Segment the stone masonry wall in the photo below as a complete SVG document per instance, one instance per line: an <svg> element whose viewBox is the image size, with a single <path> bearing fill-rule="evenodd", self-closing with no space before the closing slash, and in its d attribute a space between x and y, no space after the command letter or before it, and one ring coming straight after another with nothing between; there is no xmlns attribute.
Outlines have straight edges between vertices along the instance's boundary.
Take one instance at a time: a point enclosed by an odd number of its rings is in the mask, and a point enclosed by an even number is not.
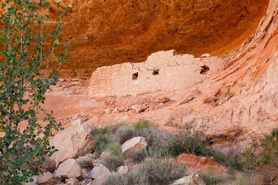
<svg viewBox="0 0 278 185"><path fill-rule="evenodd" d="M145 62L139 63L126 63L103 67L99 68L92 74L90 84L90 89L89 93L91 97L119 96L132 95L161 91L172 91L187 88L201 82L210 76L223 70L224 68L224 61L217 57L212 57L207 54L204 55L200 58L196 58L192 55L177 55L173 49L169 51L162 51L152 54Z"/></svg>

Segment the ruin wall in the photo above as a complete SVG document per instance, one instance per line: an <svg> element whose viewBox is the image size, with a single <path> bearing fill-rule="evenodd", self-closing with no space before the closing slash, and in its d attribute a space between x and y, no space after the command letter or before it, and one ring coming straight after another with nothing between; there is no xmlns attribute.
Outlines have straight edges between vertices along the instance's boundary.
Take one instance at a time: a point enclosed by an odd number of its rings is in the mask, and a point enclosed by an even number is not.
<svg viewBox="0 0 278 185"><path fill-rule="evenodd" d="M187 88L201 82L212 75L221 71L224 69L224 61L217 57L212 57L207 54L204 55L200 58L194 58L194 56L186 54L182 55L175 54L174 49L169 51L161 51L150 55L146 61L141 63L124 63L111 66L107 66L99 68L94 72L92 74L90 82L90 88L89 93L91 97L121 96L132 95L161 91L165 92Z"/></svg>

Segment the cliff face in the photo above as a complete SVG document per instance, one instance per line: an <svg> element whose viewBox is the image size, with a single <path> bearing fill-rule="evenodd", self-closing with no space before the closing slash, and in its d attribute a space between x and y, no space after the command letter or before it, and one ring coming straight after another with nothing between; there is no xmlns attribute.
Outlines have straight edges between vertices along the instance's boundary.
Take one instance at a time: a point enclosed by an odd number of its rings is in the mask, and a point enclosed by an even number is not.
<svg viewBox="0 0 278 185"><path fill-rule="evenodd" d="M158 51L175 49L180 53L192 54L196 57L208 52L212 55L223 56L237 47L254 32L260 20L265 13L268 5L268 0L231 0L227 1L219 0L155 0L151 1L131 0L88 0L84 1L64 0L61 5L69 5L71 8L70 14L65 21L64 34L73 36L72 49L73 53L68 62L62 69L61 76L90 76L93 71L98 67L105 66L127 62L143 62L151 54ZM53 4L50 11L55 13L54 2L59 0L52 0Z"/></svg>
<svg viewBox="0 0 278 185"><path fill-rule="evenodd" d="M71 70L75 70L75 74L85 74L99 65L105 65L131 61L127 58L139 61L157 49L165 49L169 46L179 49L177 43L183 44L184 51L196 55L207 52L220 55L215 62L226 65L220 70L206 77L196 84L184 89L171 92L161 92L147 93L135 96L94 98L89 98L88 94L89 80L71 79L61 80L56 88L48 93L46 107L54 111L58 119L64 123L73 118L80 117L85 120L87 124L95 124L102 125L124 121L133 121L143 117L161 125L165 128L171 129L177 125L190 125L200 129L204 124L207 129L207 134L214 145L225 148L226 146L244 150L253 140L260 139L267 133L277 126L278 118L278 66L278 0L262 1L216 1L206 1L198 5L198 1L183 1L178 7L190 7L187 13L194 10L203 12L202 16L207 12L205 19L211 20L215 15L209 13L214 5L219 4L214 10L218 15L220 7L229 5L231 7L223 9L222 14L217 20L224 20L211 25L207 23L202 24L201 20L195 23L181 21L186 19L195 20L196 16L184 16L180 11L173 9L175 3L171 1L164 2L160 1L155 1L160 11L150 15L153 10L146 10L146 14L153 18L160 14L161 18L150 19L144 31L130 22L133 18L134 11L123 15L116 12L128 7L149 6L153 3L136 3L132 5L131 1L124 3L120 6L113 5L114 1L88 1L84 5L84 9L91 7L104 7L104 9L88 9L85 15L89 16L91 12L96 11L107 12L94 15L97 27L90 23L93 17L82 18L83 12L78 14L74 7L79 7L78 3L72 3L72 15L76 15L72 22L79 20L79 24L84 25L84 29L78 30L78 24L72 25L69 19L66 26L73 29L72 33L80 32L80 36L75 38L72 49L74 53L69 62L64 68L64 75L70 75ZM184 29L184 37L160 30L165 28L161 22L172 19L176 20L175 25L185 25L178 28ZM243 21L241 25L246 28L240 31L227 25L236 20ZM248 11L245 17L238 18L237 8L245 4ZM207 30L213 25L223 32L222 39L216 29L214 33ZM96 15L106 15L107 24L114 25L114 29L109 27L104 20ZM114 13L118 19L111 21ZM166 15L171 16L167 19L162 19ZM163 7L169 7L163 13ZM226 17L226 12L233 12ZM84 30L91 30L82 35ZM201 9L205 5L210 8ZM123 32L115 32L121 28ZM191 42L191 47L185 47ZM225 55L231 49L235 50ZM216 57L208 57L212 60ZM100 24L102 19L104 25ZM73 26L77 26L74 31ZM198 44L194 45L195 40ZM113 74L113 70L109 74Z"/></svg>

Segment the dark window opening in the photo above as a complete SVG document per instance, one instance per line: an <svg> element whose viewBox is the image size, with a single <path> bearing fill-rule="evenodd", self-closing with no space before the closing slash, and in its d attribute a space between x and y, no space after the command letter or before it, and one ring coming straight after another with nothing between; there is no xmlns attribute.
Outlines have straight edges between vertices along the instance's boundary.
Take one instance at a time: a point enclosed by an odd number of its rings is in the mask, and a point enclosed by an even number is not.
<svg viewBox="0 0 278 185"><path fill-rule="evenodd" d="M153 70L152 74L155 75L159 75L159 69L154 69L156 70Z"/></svg>
<svg viewBox="0 0 278 185"><path fill-rule="evenodd" d="M133 80L137 80L138 78L138 72L134 73L133 72L132 79Z"/></svg>
<svg viewBox="0 0 278 185"><path fill-rule="evenodd" d="M200 74L207 74L210 69L208 66L204 65L205 66L201 66Z"/></svg>

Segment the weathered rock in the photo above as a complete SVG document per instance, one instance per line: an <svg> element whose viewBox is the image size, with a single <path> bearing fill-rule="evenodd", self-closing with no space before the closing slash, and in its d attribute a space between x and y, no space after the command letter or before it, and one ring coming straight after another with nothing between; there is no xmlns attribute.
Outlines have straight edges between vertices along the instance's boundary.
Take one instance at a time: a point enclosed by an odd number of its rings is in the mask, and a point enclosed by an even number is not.
<svg viewBox="0 0 278 185"><path fill-rule="evenodd" d="M200 178L199 172L194 172L196 173L193 173L188 176L182 178L174 182L172 185L206 185L201 177Z"/></svg>
<svg viewBox="0 0 278 185"><path fill-rule="evenodd" d="M145 110L149 108L145 105L143 104L140 105L135 105L130 108L131 109L135 111L137 113L141 113L145 111Z"/></svg>
<svg viewBox="0 0 278 185"><path fill-rule="evenodd" d="M111 154L109 152L105 152L105 151L101 153L99 159L102 160L109 155Z"/></svg>
<svg viewBox="0 0 278 185"><path fill-rule="evenodd" d="M42 169L43 169L50 172L54 172L56 168L56 162L51 158L47 156L45 156L45 160L43 164L42 165Z"/></svg>
<svg viewBox="0 0 278 185"><path fill-rule="evenodd" d="M122 149L123 156L126 158L130 157L135 151L141 149L145 149L147 146L147 142L145 138L143 137L135 137L133 138L132 138L124 142L121 147Z"/></svg>
<svg viewBox="0 0 278 185"><path fill-rule="evenodd" d="M212 157L209 158L209 159L206 157L199 157L193 154L182 154L178 156L176 160L178 163L182 163L186 164L187 168L188 171L191 172L198 170L199 170L202 172L204 172L208 170L212 170L214 173L219 174L226 175L227 173L227 168L222 165L216 162L214 158Z"/></svg>
<svg viewBox="0 0 278 185"><path fill-rule="evenodd" d="M96 179L92 181L87 185L101 185L104 181L106 179Z"/></svg>
<svg viewBox="0 0 278 185"><path fill-rule="evenodd" d="M168 99L170 98L164 97L159 99L158 99L157 103L161 103L164 104L172 100Z"/></svg>
<svg viewBox="0 0 278 185"><path fill-rule="evenodd" d="M81 167L80 166L76 161L76 160L71 158L69 159L68 159L59 165L59 166L56 172L56 176L58 176L64 178L80 178L82 175Z"/></svg>
<svg viewBox="0 0 278 185"><path fill-rule="evenodd" d="M91 182L93 181L90 179L86 179L82 181L80 185L89 185L90 181Z"/></svg>
<svg viewBox="0 0 278 185"><path fill-rule="evenodd" d="M74 178L69 178L71 179L66 179L66 181L65 181L67 185L78 185L79 182L78 179Z"/></svg>
<svg viewBox="0 0 278 185"><path fill-rule="evenodd" d="M102 165L94 167L88 176L88 178L95 179L104 179L111 175L111 171L110 173L109 169Z"/></svg>
<svg viewBox="0 0 278 185"><path fill-rule="evenodd" d="M35 178L35 183L39 185L55 185L61 183L61 179L60 179L56 177L51 173L50 172L46 172L46 173L40 175Z"/></svg>
<svg viewBox="0 0 278 185"><path fill-rule="evenodd" d="M87 178L90 173L91 170L82 168L81 172L82 170L82 176L85 178Z"/></svg>
<svg viewBox="0 0 278 185"><path fill-rule="evenodd" d="M59 150L53 154L52 159L56 160L56 165L60 164L59 163L64 161L69 158L73 158L90 153L94 150L95 145L95 141L92 135L91 136L91 131L87 126L87 125L82 122L80 118L79 120L73 122L71 126L58 134L52 139L51 144L54 147Z"/></svg>
<svg viewBox="0 0 278 185"><path fill-rule="evenodd" d="M126 174L129 170L128 166L122 166L118 167L118 168L117 172L122 174Z"/></svg>

